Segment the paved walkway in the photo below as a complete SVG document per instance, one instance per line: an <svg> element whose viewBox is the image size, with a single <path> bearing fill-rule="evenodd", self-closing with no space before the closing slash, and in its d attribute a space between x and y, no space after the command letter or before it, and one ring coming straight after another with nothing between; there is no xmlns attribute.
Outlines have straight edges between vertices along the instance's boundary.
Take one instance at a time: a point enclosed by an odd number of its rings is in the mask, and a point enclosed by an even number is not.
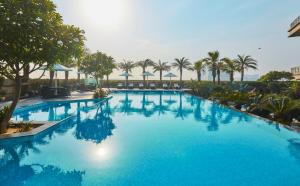
<svg viewBox="0 0 300 186"><path fill-rule="evenodd" d="M75 91L71 92L71 97L61 98L47 99L43 99L39 97L35 97L31 98L21 99L18 103L17 107L22 107L35 104L41 103L49 101L57 101L72 100L89 99L93 98L93 92L82 92ZM11 103L11 101L6 102L0 103L0 107L2 107Z"/></svg>

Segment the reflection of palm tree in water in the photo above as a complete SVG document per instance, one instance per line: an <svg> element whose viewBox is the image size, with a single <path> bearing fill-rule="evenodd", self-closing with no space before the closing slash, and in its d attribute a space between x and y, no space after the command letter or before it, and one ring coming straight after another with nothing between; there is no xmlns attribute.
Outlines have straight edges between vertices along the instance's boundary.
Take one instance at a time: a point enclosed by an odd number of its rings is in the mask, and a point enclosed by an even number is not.
<svg viewBox="0 0 300 186"><path fill-rule="evenodd" d="M120 107L120 111L128 115L132 112L131 107L132 100L129 99L129 97L128 92L125 92L125 98L122 100L120 100L121 105Z"/></svg>
<svg viewBox="0 0 300 186"><path fill-rule="evenodd" d="M293 139L288 140L289 144L288 147L290 154L298 160L299 160L299 164L300 162L300 139L295 138Z"/></svg>
<svg viewBox="0 0 300 186"><path fill-rule="evenodd" d="M169 110L169 106L167 106L163 105L163 103L162 94L164 93L160 92L159 95L159 104L154 106L154 111L158 112L159 116L165 114L167 110L168 112Z"/></svg>
<svg viewBox="0 0 300 186"><path fill-rule="evenodd" d="M150 108L150 109L145 106L148 106L152 104L154 104L154 102L153 101L149 101L148 96L146 92L143 92L142 103L141 101L142 105L142 112L145 117L149 117L153 115L154 113L154 112L153 108Z"/></svg>
<svg viewBox="0 0 300 186"><path fill-rule="evenodd" d="M183 120L190 114L194 111L193 110L189 108L184 108L183 105L182 98L183 94L181 91L179 94L179 105L177 109L175 111L174 109L176 119L177 118L181 118Z"/></svg>
<svg viewBox="0 0 300 186"><path fill-rule="evenodd" d="M112 135L112 131L115 127L115 126L110 116L110 109L105 108L104 110L103 107L103 102L97 109L95 116L92 118L88 118L78 123L77 122L75 133L76 138L94 142L98 144L99 143L100 143L108 137Z"/></svg>
<svg viewBox="0 0 300 186"><path fill-rule="evenodd" d="M41 152L34 146L38 144L44 143L44 139L38 139L38 141L25 141L12 144L0 144L0 150L4 151L0 161L0 181L1 185L5 186L17 185L24 185L25 182L27 186L28 185L77 185L77 186L81 185L82 179L84 172L74 170L72 171L63 171L58 167L56 167L49 165L32 164L28 165L20 163L22 159L26 157L31 150L33 153L37 153Z"/></svg>

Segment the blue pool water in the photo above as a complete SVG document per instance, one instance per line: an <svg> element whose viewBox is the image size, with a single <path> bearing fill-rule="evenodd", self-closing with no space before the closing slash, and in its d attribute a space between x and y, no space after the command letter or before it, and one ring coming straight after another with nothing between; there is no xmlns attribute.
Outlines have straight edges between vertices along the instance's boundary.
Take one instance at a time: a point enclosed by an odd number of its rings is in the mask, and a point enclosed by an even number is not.
<svg viewBox="0 0 300 186"><path fill-rule="evenodd" d="M300 135L284 128L223 107L205 100L184 93L142 92L121 92L112 94L113 98L97 107L94 102L84 102L64 103L51 109L53 105L47 104L30 112L23 110L13 116L19 120L44 119L54 120L62 115L67 115L72 113L74 117L62 123L58 126L32 139L23 139L0 142L0 185L73 185L93 186L104 185L223 185L292 185L300 185Z"/></svg>

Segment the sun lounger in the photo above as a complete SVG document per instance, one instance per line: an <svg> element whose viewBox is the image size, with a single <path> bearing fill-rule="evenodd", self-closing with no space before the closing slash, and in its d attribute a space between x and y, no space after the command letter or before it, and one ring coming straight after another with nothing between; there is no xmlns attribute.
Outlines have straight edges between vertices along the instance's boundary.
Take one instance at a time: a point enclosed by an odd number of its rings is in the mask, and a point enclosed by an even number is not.
<svg viewBox="0 0 300 186"><path fill-rule="evenodd" d="M138 89L143 89L144 88L144 84L143 83L139 83L138 87L140 88Z"/></svg>
<svg viewBox="0 0 300 186"><path fill-rule="evenodd" d="M150 89L156 89L156 87L155 83L150 83L149 87L150 85Z"/></svg>
<svg viewBox="0 0 300 186"><path fill-rule="evenodd" d="M123 88L123 84L122 83L118 83L117 86L118 90L119 89Z"/></svg>
<svg viewBox="0 0 300 186"><path fill-rule="evenodd" d="M133 89L134 88L134 84L133 83L129 83L128 87L129 89Z"/></svg>
<svg viewBox="0 0 300 186"><path fill-rule="evenodd" d="M175 88L173 89L180 89L180 88L179 84L175 83L173 87Z"/></svg>
<svg viewBox="0 0 300 186"><path fill-rule="evenodd" d="M169 88L167 83L163 83L163 87L162 85L163 89L168 89Z"/></svg>

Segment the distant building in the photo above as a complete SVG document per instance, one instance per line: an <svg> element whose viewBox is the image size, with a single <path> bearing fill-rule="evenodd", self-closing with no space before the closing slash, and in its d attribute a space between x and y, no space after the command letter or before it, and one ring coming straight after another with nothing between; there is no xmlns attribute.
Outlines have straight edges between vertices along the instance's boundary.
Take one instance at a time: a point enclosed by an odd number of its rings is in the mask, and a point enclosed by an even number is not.
<svg viewBox="0 0 300 186"><path fill-rule="evenodd" d="M300 80L300 66L296 67L295 67L291 69L291 72L296 80Z"/></svg>
<svg viewBox="0 0 300 186"><path fill-rule="evenodd" d="M300 36L300 16L297 18L291 23L290 28L288 32L289 32L289 37L295 37Z"/></svg>

